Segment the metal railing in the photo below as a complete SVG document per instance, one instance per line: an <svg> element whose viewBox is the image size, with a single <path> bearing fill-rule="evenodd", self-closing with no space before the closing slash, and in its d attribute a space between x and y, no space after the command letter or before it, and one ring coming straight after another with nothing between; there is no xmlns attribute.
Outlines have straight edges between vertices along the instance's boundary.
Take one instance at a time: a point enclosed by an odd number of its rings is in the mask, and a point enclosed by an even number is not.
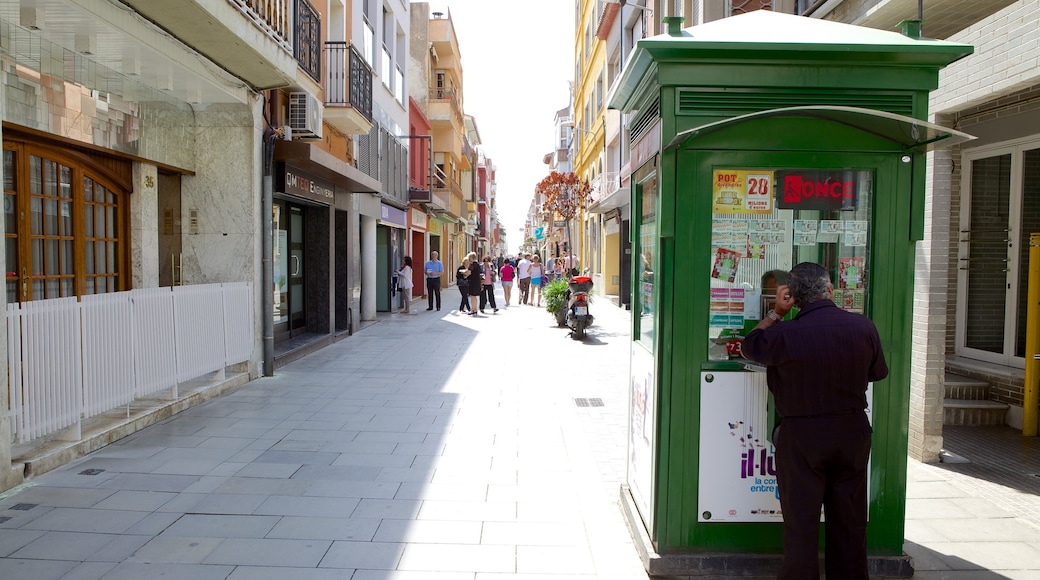
<svg viewBox="0 0 1040 580"><path fill-rule="evenodd" d="M259 28L263 30L289 52L293 52L293 14L294 0L228 0L229 3L237 8Z"/></svg>
<svg viewBox="0 0 1040 580"><path fill-rule="evenodd" d="M330 106L350 106L364 116L368 121L372 122L372 92L373 76L372 71L361 54L353 44L345 41L325 42L327 77L325 89L325 105Z"/></svg>
<svg viewBox="0 0 1040 580"><path fill-rule="evenodd" d="M320 82L321 78L321 16L311 3L306 0L296 0L297 6L294 55L301 68L316 81Z"/></svg>
<svg viewBox="0 0 1040 580"><path fill-rule="evenodd" d="M461 123L463 118L462 107L454 90L450 88L433 88L429 90L429 97L431 101L449 101L456 122Z"/></svg>

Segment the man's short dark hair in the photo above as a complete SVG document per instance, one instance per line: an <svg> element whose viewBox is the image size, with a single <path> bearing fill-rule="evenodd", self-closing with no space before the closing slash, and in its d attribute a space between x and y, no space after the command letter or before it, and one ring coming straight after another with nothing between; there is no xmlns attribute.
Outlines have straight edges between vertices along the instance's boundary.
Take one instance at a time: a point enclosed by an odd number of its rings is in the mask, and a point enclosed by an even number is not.
<svg viewBox="0 0 1040 580"><path fill-rule="evenodd" d="M830 279L828 271L818 264L811 262L804 262L795 266L790 272L788 283L789 288L798 305L803 307L827 296Z"/></svg>

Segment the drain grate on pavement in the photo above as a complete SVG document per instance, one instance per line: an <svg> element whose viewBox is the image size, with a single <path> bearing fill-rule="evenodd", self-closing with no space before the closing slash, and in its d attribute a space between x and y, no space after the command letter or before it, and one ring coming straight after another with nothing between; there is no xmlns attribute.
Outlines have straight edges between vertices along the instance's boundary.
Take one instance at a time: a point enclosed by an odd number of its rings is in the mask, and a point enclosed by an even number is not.
<svg viewBox="0 0 1040 580"><path fill-rule="evenodd" d="M78 473L80 474L78 475L88 475L90 476L97 475L105 471L104 469L87 469Z"/></svg>
<svg viewBox="0 0 1040 580"><path fill-rule="evenodd" d="M577 407L604 407L604 404L601 398L575 398L574 401Z"/></svg>
<svg viewBox="0 0 1040 580"><path fill-rule="evenodd" d="M7 516L3 516L5 517L0 517L0 524L4 523L13 519L14 518Z"/></svg>
<svg viewBox="0 0 1040 580"><path fill-rule="evenodd" d="M8 508L11 510L23 511L27 511L32 509L38 506L39 504L24 503L20 503Z"/></svg>

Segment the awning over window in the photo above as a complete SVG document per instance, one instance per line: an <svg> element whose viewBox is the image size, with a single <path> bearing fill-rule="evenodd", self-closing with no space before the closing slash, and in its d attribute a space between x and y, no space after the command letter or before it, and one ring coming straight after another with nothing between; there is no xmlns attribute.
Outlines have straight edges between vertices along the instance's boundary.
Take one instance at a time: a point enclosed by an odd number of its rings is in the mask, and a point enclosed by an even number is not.
<svg viewBox="0 0 1040 580"><path fill-rule="evenodd" d="M882 111L854 107L834 106L801 106L767 110L738 116L711 123L681 132L667 145L666 149L679 147L687 141L729 126L753 120L774 117L807 117L834 121L889 140L905 148L925 152L937 147L948 147L975 139L972 135L910 117Z"/></svg>

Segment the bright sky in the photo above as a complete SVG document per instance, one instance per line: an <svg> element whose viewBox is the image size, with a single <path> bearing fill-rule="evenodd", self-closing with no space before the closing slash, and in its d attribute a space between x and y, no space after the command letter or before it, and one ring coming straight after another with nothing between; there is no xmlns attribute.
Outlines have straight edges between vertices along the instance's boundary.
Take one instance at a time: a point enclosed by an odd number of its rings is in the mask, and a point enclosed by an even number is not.
<svg viewBox="0 0 1040 580"><path fill-rule="evenodd" d="M544 155L553 151L555 113L569 105L569 81L573 79L574 3L560 0L452 0L430 2L431 11L449 9L458 39L463 69L465 113L474 116L482 142L481 148L496 167L498 217L505 227L509 252L515 252L522 242L521 232L536 184L549 173L549 166L543 163Z"/></svg>

